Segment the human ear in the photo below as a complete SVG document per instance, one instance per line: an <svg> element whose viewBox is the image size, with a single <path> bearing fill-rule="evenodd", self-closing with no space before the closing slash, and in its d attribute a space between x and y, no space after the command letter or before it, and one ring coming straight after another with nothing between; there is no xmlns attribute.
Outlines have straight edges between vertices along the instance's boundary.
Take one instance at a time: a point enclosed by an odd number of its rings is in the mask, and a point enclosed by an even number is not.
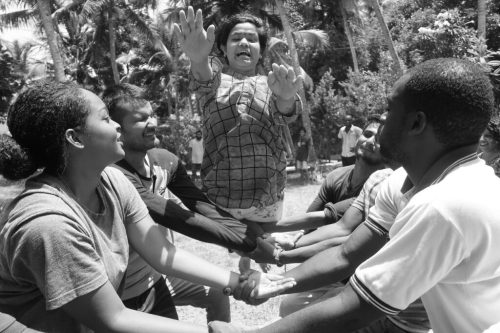
<svg viewBox="0 0 500 333"><path fill-rule="evenodd" d="M416 135L421 134L425 129L427 125L427 118L424 112L420 111L416 111L412 113L413 114L409 117L410 125L410 133Z"/></svg>
<svg viewBox="0 0 500 333"><path fill-rule="evenodd" d="M75 129L67 129L65 133L65 140L71 145L78 149L80 149L84 148L84 145L82 141L79 136L79 135Z"/></svg>

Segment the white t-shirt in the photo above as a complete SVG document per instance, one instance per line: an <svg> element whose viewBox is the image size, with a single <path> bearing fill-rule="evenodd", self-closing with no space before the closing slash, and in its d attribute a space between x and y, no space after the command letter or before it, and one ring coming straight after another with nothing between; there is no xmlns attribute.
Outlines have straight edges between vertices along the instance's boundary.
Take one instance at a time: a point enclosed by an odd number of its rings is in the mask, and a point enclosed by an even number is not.
<svg viewBox="0 0 500 333"><path fill-rule="evenodd" d="M497 322L500 315L500 257L496 243L500 238L500 179L494 175L493 171L474 155L469 155L444 175L440 176L435 183L415 194L398 215L389 233L390 241L375 255L360 265L351 279L351 284L361 297L386 314L393 315L404 309L418 297L422 298L435 333L461 332L468 333L481 332Z"/></svg>
<svg viewBox="0 0 500 333"><path fill-rule="evenodd" d="M356 145L357 141L362 134L362 130L356 126L352 125L347 134L345 130L345 126L342 127L338 133L338 138L342 140L342 148L341 157L351 157L355 155L353 149Z"/></svg>
<svg viewBox="0 0 500 333"><path fill-rule="evenodd" d="M201 164L202 162L204 149L203 151L203 139L199 140L195 139L190 140L189 144L189 148L191 148L191 162L194 164Z"/></svg>

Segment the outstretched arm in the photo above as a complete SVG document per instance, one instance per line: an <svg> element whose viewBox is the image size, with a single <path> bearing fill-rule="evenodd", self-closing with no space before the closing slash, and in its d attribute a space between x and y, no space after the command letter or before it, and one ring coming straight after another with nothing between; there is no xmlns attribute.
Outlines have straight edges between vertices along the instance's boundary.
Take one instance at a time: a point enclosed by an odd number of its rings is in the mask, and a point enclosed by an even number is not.
<svg viewBox="0 0 500 333"><path fill-rule="evenodd" d="M167 230L163 227L153 222L153 220L148 216L138 222L127 224L127 235L131 246L143 259L160 273L172 275L198 284L210 286L222 290L227 287L234 291L239 285L240 281L240 277L237 273L228 271L218 266L212 264L182 249L177 248L167 240L166 234ZM281 292L293 286L294 284L293 279L283 279L258 273L262 283L262 293L267 292L268 286L272 292L276 291ZM258 299L261 293L257 293Z"/></svg>
<svg viewBox="0 0 500 333"><path fill-rule="evenodd" d="M387 238L377 233L362 223L341 246L334 247L317 254L295 268L285 273L285 276L292 277L296 280L297 284L294 288L286 291L288 293L299 292L313 289L331 283L340 281L348 277L353 274L358 265L373 255L387 242Z"/></svg>
<svg viewBox="0 0 500 333"><path fill-rule="evenodd" d="M202 11L198 9L195 16L193 7L188 6L187 17L183 10L180 11L180 24L174 24L174 31L181 46L183 51L191 59L191 71L196 79L200 81L207 81L211 79L212 71L208 57L211 51L215 38L215 27L211 24L206 31L203 27Z"/></svg>
<svg viewBox="0 0 500 333"><path fill-rule="evenodd" d="M134 332L157 333L171 332L188 333L207 333L207 326L193 324L129 309L125 307L110 283L107 282L97 289L85 295L79 297L68 303L61 308L79 322L96 332L111 332L130 333Z"/></svg>

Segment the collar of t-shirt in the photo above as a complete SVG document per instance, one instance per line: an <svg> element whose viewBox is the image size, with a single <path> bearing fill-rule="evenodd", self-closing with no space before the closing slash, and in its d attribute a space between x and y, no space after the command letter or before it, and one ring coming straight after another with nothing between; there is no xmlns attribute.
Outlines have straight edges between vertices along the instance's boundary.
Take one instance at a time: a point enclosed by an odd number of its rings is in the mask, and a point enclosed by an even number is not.
<svg viewBox="0 0 500 333"><path fill-rule="evenodd" d="M401 190L405 197L410 197L431 185L438 183L448 175L454 169L468 162L478 159L477 153L470 153L472 145L467 145L452 150L442 156L435 162L431 166L424 174L423 176L417 184L413 184L407 175Z"/></svg>

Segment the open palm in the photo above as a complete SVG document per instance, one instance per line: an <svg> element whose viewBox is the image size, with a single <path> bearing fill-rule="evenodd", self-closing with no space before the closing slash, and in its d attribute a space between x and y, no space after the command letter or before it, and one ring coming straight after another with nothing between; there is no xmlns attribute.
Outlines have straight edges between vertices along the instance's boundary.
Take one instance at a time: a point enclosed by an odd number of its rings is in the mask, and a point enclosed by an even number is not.
<svg viewBox="0 0 500 333"><path fill-rule="evenodd" d="M210 53L215 39L215 27L211 24L206 31L203 27L202 11L198 9L195 16L193 7L188 6L187 17L184 11L180 11L180 24L174 24L174 31L183 50L193 63L199 63L206 59Z"/></svg>

